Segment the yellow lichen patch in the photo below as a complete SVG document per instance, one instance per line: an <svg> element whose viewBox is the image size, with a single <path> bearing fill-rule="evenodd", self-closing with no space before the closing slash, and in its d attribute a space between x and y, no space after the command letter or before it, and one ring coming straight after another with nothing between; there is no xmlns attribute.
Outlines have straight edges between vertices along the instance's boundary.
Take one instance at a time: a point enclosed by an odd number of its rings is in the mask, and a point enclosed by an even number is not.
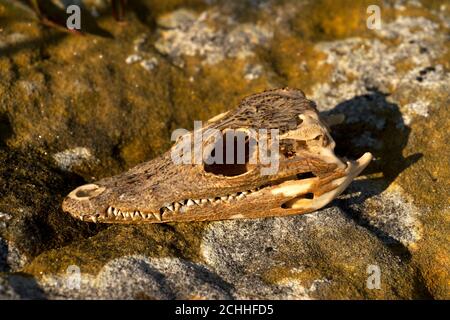
<svg viewBox="0 0 450 320"><path fill-rule="evenodd" d="M140 140L142 139L133 139L135 140L128 141L126 145L122 148L121 149L121 158L123 158L128 164L132 166L135 165L140 162L148 156L149 150L145 147L148 147Z"/></svg>
<svg viewBox="0 0 450 320"><path fill-rule="evenodd" d="M330 0L319 0L310 2L304 6L298 12L292 23L294 29L302 39L314 41L333 40L356 36L366 35L370 35L371 31L367 27L366 21L370 14L366 12L369 5L378 5L381 9L381 15L383 20L390 18L390 10L382 5L382 1L372 1L368 0L353 2L347 2L344 6L342 2Z"/></svg>
<svg viewBox="0 0 450 320"><path fill-rule="evenodd" d="M448 71L450 70L450 49L448 46L447 49L440 57L436 59L436 63L443 65L447 72Z"/></svg>
<svg viewBox="0 0 450 320"><path fill-rule="evenodd" d="M166 12L175 10L182 7L186 7L199 9L205 7L205 2L201 0L168 0L164 1L153 0L149 1L145 1L148 8L148 13L154 15L152 16L157 16L161 14Z"/></svg>
<svg viewBox="0 0 450 320"><path fill-rule="evenodd" d="M180 72L173 74L171 86L172 90L172 102L176 109L176 118L174 118L174 124L178 127L182 127L188 129L192 129L194 120L201 120L205 121L213 116L236 107L242 97L262 90L267 89L267 79L263 76L255 80L249 81L244 78L244 72L246 65L244 61L237 59L227 59L216 65L203 65L196 73L186 74Z"/></svg>
<svg viewBox="0 0 450 320"><path fill-rule="evenodd" d="M64 274L69 265L77 265L83 273L96 275L104 265L114 259L135 254L140 254L150 257L179 257L195 261L201 260L198 254L202 234L206 223L181 223L174 225L156 225L126 226L112 226L100 232L91 238L72 243L66 247L47 251L34 259L23 271L40 278L43 274Z"/></svg>
<svg viewBox="0 0 450 320"><path fill-rule="evenodd" d="M433 101L434 108L429 117L426 121L419 121L411 123L411 128L415 133L414 139L410 140L404 153L422 152L425 156L414 165L408 168L404 173L400 175L397 181L407 193L411 195L416 206L422 209L423 213L419 217L423 226L423 233L422 240L417 243L418 250L416 250L413 260L420 270L429 291L435 298L448 299L449 295L447 288L450 275L448 256L448 247L450 230L449 213L450 198L448 196L450 192L450 169L447 161L450 157L450 148L448 144L448 130L436 130L436 128L447 128L450 124L450 120L447 115L448 109L443 107L448 99L444 97L436 97Z"/></svg>
<svg viewBox="0 0 450 320"><path fill-rule="evenodd" d="M421 250L417 250L416 254L413 261L418 264L427 287L430 292L435 297L439 299L449 299L449 290L448 292L450 277L449 264L450 264L448 244L450 240L449 234L450 230L449 226L450 222L448 218L450 212L447 210L440 213L433 213L433 219L440 218L442 222L443 226L439 226L427 219L428 223L426 230L427 239L424 239L419 245ZM445 235L441 233L445 231Z"/></svg>
<svg viewBox="0 0 450 320"><path fill-rule="evenodd" d="M298 268L276 267L271 270L263 275L263 279L268 282L276 284L285 283L286 281L295 280L309 287L312 282L320 276L316 269L309 268L305 269Z"/></svg>
<svg viewBox="0 0 450 320"><path fill-rule="evenodd" d="M415 67L415 63L413 61L411 57L407 58L396 61L395 66L396 71L400 74L404 74L409 71L413 68Z"/></svg>
<svg viewBox="0 0 450 320"><path fill-rule="evenodd" d="M275 35L271 45L271 49L266 51L261 52L261 55L275 72L276 80L282 84L292 87L300 88L308 94L312 86L318 82L323 82L327 80L332 69L332 67L324 63L326 55L319 51L315 50L313 44L296 36L290 35L285 35L280 33Z"/></svg>

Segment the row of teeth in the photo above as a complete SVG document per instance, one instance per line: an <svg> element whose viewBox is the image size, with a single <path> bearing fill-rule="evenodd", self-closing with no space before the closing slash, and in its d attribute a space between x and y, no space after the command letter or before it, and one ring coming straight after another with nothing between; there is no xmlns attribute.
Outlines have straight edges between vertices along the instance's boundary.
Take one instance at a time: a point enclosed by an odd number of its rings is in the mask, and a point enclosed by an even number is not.
<svg viewBox="0 0 450 320"><path fill-rule="evenodd" d="M128 220L140 220L147 219L147 220L156 218L157 220L161 220L161 214L159 213L145 213L138 210L132 211L122 211L119 209L113 207L109 207L106 212L107 216L107 217L111 218Z"/></svg>
<svg viewBox="0 0 450 320"><path fill-rule="evenodd" d="M208 204L221 203L227 203L231 201L239 200L243 199L250 194L257 191L263 187L259 187L251 190L240 192L235 193L219 197L199 199L189 199L181 201L171 203L170 205L165 206L160 209L160 213L171 212L179 212L183 213L186 208L192 206L198 206L202 207Z"/></svg>
<svg viewBox="0 0 450 320"><path fill-rule="evenodd" d="M199 199L189 199L171 203L170 205L162 207L158 212L145 213L138 210L132 211L124 211L110 206L104 214L98 214L87 217L87 218L94 222L108 218L108 219L121 220L151 220L156 219L160 221L162 220L162 215L167 212L178 212L183 213L186 209L188 207L196 205L202 207L207 204L222 203L228 203L231 201L240 200L252 193L260 190L263 187L259 187L248 191L239 192L224 196L211 198Z"/></svg>
<svg viewBox="0 0 450 320"><path fill-rule="evenodd" d="M108 207L105 213L101 214L92 215L87 217L81 217L82 220L86 219L89 220L89 218L92 222L96 222L99 220L106 220L104 219L113 220L144 220L144 219L148 220L156 218L157 220L161 220L161 213L144 213L138 210L134 211L122 211L119 209L112 207Z"/></svg>

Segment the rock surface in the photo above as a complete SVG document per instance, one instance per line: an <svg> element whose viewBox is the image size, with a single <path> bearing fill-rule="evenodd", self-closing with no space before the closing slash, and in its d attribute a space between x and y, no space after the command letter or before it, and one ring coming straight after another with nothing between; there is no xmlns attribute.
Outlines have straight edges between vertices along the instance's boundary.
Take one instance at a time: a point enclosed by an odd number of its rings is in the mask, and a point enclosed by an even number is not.
<svg viewBox="0 0 450 320"><path fill-rule="evenodd" d="M450 170L449 121L450 117L449 28L450 6L444 1L383 1L381 30L368 30L366 8L375 1L362 1L348 5L333 0L309 1L137 1L130 4L125 25L115 22L108 10L108 1L83 1L84 36L63 33L40 25L31 11L10 1L1 0L0 9L0 65L0 298L13 299L109 298L120 299L386 299L449 298ZM195 120L205 120L236 105L243 96L266 89L287 86L302 88L324 114L344 113L345 122L332 128L338 153L354 159L369 150L377 158L343 195L318 212L300 216L252 220L127 226L83 223L62 212L60 205L64 196L76 186L118 173L162 153L170 146L170 133L177 128L191 129ZM380 286L375 288L370 283L373 270L380 270ZM71 1L53 0L56 10Z"/></svg>

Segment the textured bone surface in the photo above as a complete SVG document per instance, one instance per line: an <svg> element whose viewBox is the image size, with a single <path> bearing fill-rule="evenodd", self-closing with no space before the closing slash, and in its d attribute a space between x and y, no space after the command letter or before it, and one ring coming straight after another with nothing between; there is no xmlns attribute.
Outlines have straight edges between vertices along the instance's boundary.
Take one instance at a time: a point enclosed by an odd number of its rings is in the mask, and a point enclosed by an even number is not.
<svg viewBox="0 0 450 320"><path fill-rule="evenodd" d="M216 129L224 134L228 129L245 132L249 130L279 129L279 166L275 174L262 175L261 170L265 165L259 163L231 164L175 164L172 160L171 153L180 141L164 154L148 162L143 163L121 174L79 187L70 193L63 202L63 210L84 221L111 223L161 223L175 221L198 221L283 216L310 212L322 208L343 192L350 183L371 162L372 156L369 152L356 161L343 161L334 154L335 142L331 136L326 122L321 119L313 102L307 99L300 90L286 88L271 90L252 95L243 99L237 108L212 118L201 130ZM202 149L211 151L215 148L210 141L203 141ZM269 143L275 138L269 135Z"/></svg>

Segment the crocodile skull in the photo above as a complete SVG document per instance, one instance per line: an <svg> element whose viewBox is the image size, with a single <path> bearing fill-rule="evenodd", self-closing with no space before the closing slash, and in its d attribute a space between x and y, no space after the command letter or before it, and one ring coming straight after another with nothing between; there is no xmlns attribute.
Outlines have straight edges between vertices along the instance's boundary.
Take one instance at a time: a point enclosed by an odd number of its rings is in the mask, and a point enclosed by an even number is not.
<svg viewBox="0 0 450 320"><path fill-rule="evenodd" d="M371 161L372 155L368 152L356 161L343 161L334 154L335 143L330 135L327 125L319 116L314 103L306 98L301 91L287 88L267 91L244 98L236 109L212 118L205 126L183 136L162 156L139 165L122 174L78 187L67 196L62 204L63 210L84 221L111 223L161 223L175 221L196 221L283 216L311 212L323 207L339 195L349 184ZM244 163L223 164L206 162L204 154L212 155L223 147L216 140L204 139L201 143L203 154L199 162L185 163L174 163L173 153L179 151L184 138L206 133L211 128L225 136L230 129L245 134ZM271 174L262 174L262 170L269 165L256 161L251 163L249 159L260 153L260 149L251 147L252 135L247 133L261 130L278 130L277 135L267 134L267 145L277 145L277 170Z"/></svg>

